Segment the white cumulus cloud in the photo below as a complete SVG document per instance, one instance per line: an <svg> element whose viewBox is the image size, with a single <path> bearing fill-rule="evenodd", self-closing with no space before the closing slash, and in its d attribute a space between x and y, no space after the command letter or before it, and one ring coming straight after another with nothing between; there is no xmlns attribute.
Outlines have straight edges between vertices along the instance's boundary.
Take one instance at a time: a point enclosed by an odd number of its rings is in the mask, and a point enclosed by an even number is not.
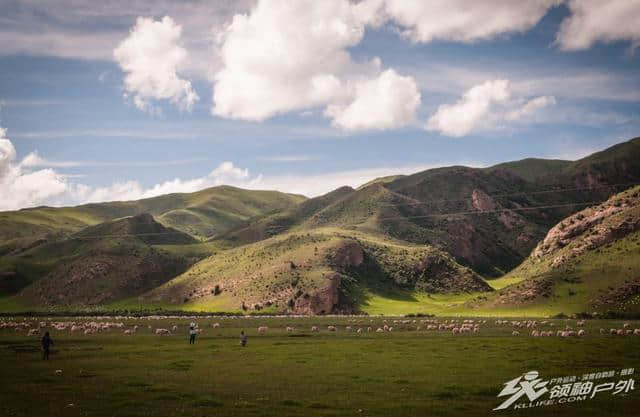
<svg viewBox="0 0 640 417"><path fill-rule="evenodd" d="M377 10L380 2L367 1L356 4L346 0L311 1L262 0L247 14L237 14L219 37L222 68L215 76L213 113L222 117L258 121L288 112L328 106L326 114L333 118L335 125L349 129L372 129L396 126L411 119L405 114L407 109L416 110L414 89L410 94L397 95L391 100L402 108L391 116L386 115L389 104L388 98L373 96L377 93L386 93L390 85L402 84L403 91L416 85L409 77L398 76L395 72L381 71L379 59L364 63L354 63L347 49L361 43L367 25L379 24ZM368 93L370 112L384 114L387 119L373 124L370 117L359 110L367 85L375 90ZM398 102L407 98L409 102Z"/></svg>
<svg viewBox="0 0 640 417"><path fill-rule="evenodd" d="M529 0L525 1L503 0L431 0L427 1L397 0L384 0L386 15L401 28L401 33L407 38L415 42L430 42L434 40L443 40L467 42L490 39L505 33L516 32L524 32L534 27L550 8L561 3L561 0Z"/></svg>
<svg viewBox="0 0 640 417"><path fill-rule="evenodd" d="M453 104L446 104L440 105L435 113L428 120L426 128L430 130L437 131L444 135L455 137L462 137L477 129L488 128L505 121L513 121L522 120L544 107L555 104L555 98L548 96L542 96L527 100L520 98L512 98L513 94L508 80L491 80L475 86L466 91L460 100Z"/></svg>
<svg viewBox="0 0 640 417"><path fill-rule="evenodd" d="M158 110L152 104L152 100L168 100L183 110L190 110L194 104L199 98L189 81L180 77L179 72L187 67L188 59L188 54L185 48L181 46L182 27L175 23L171 17L166 16L160 20L156 21L150 18L139 17L135 25L126 39L120 43L113 53L115 59L126 74L124 81L125 91L133 96L134 104L141 110L154 112Z"/></svg>
<svg viewBox="0 0 640 417"><path fill-rule="evenodd" d="M325 114L333 118L333 125L346 130L371 129L389 129L399 127L407 124L413 120L415 113L421 102L421 97L416 83L412 77L400 76L392 69L388 69L375 78L366 80L356 84L354 98L351 102L341 105L328 105Z"/></svg>
<svg viewBox="0 0 640 417"><path fill-rule="evenodd" d="M622 40L631 40L633 49L640 46L640 0L570 0L568 4L571 15L563 21L557 34L556 41L562 50L580 50L587 49L598 41L607 42Z"/></svg>

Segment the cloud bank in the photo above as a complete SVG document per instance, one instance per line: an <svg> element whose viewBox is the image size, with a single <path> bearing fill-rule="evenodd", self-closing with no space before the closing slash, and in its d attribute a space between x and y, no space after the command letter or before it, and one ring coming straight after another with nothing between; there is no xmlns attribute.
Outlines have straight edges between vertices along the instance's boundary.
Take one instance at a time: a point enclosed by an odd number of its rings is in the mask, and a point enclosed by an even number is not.
<svg viewBox="0 0 640 417"><path fill-rule="evenodd" d="M10 139L6 138L6 130L0 128L0 195L4 196L0 201L0 211L13 210L41 205L60 206L109 201L121 201L143 199L173 193L185 193L194 192L210 187L225 185L230 185L248 189L266 189L307 195L311 197L323 194L344 185L357 186L377 177L400 174L408 174L429 168L430 166L414 165L401 167L362 169L320 174L296 175L252 175L248 169L239 167L230 161L222 162L205 176L188 179L177 178L146 187L134 180L118 182L105 186L91 186L73 181L75 177L62 174L53 168L41 169L35 168L47 164L62 168L76 165L52 164L34 152L29 154L19 161L16 158L16 151Z"/></svg>

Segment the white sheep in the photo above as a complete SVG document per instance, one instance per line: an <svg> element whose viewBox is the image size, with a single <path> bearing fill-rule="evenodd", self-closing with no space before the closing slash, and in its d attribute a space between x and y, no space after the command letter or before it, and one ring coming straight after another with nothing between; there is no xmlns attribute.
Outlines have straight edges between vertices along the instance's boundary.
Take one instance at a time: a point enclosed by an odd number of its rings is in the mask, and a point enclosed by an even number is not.
<svg viewBox="0 0 640 417"><path fill-rule="evenodd" d="M293 332L294 330L294 328L289 326L287 326L286 329L287 332Z"/></svg>
<svg viewBox="0 0 640 417"><path fill-rule="evenodd" d="M157 328L155 332L156 335L169 335L172 333L167 329L161 328Z"/></svg>
<svg viewBox="0 0 640 417"><path fill-rule="evenodd" d="M585 330L582 329L577 332L577 336L581 337L585 335L586 334Z"/></svg>
<svg viewBox="0 0 640 417"><path fill-rule="evenodd" d="M513 336L517 336L520 335L520 332L516 330L515 329L512 333Z"/></svg>
<svg viewBox="0 0 640 417"><path fill-rule="evenodd" d="M319 332L319 328L316 326L312 326L311 331L314 332Z"/></svg>
<svg viewBox="0 0 640 417"><path fill-rule="evenodd" d="M334 332L336 331L336 327L332 325L329 325L328 327L327 325L327 329L330 331Z"/></svg>
<svg viewBox="0 0 640 417"><path fill-rule="evenodd" d="M220 326L220 324L216 322L217 323L213 323L212 327L215 328L219 328Z"/></svg>
<svg viewBox="0 0 640 417"><path fill-rule="evenodd" d="M266 326L262 326L258 327L258 332L262 334L266 332L268 329L268 327Z"/></svg>

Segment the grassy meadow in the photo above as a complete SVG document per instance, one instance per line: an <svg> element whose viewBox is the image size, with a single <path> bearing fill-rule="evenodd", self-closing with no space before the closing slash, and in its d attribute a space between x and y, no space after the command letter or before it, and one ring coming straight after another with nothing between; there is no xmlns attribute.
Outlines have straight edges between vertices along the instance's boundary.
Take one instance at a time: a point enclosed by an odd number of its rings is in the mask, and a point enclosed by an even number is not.
<svg viewBox="0 0 640 417"><path fill-rule="evenodd" d="M552 337L534 338L523 328L519 336L512 336L512 325L498 326L493 318L480 325L479 332L453 336L450 331L416 330L422 318L415 318L416 323L393 323L405 317L299 317L120 319L115 318L100 320L124 322L126 329L137 323L140 327L134 336L125 336L121 328L88 335L53 330L54 352L48 362L41 361L37 338L27 336L25 330L0 329L0 414L4 416L407 416L543 416L626 417L637 416L640 397L635 391L613 397L610 393L601 393L593 400L521 410L491 411L503 401L496 397L504 383L530 370L536 370L546 379L597 372L630 368L640 369L640 336L620 336L600 335L599 328L623 327L621 321L586 321L586 336L569 338ZM187 343L187 325L194 320L204 331L193 346ZM558 329L568 325L576 329L576 320L552 320L541 328ZM155 328L171 328L176 324L179 328L170 336L155 336ZM366 326L375 329L384 324L395 326L392 332L366 332ZM248 333L248 347L240 348L238 338L241 328ZM95 319L56 318L52 321L87 321ZM258 334L257 326L269 326L266 333ZM336 325L337 332L328 332L327 325ZM320 332L310 332L313 325L320 327ZM286 326L295 327L294 332L286 332ZM640 322L631 322L631 327L640 327ZM359 334L354 331L359 326L365 331Z"/></svg>

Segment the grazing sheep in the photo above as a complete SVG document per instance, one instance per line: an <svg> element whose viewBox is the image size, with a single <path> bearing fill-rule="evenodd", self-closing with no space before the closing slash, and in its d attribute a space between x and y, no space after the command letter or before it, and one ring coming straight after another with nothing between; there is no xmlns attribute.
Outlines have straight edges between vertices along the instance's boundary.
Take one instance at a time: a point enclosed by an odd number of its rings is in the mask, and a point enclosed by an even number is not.
<svg viewBox="0 0 640 417"><path fill-rule="evenodd" d="M220 326L220 324L216 322L217 323L213 323L212 327L215 328L219 328Z"/></svg>
<svg viewBox="0 0 640 417"><path fill-rule="evenodd" d="M312 326L311 331L314 332L319 332L319 328L316 326Z"/></svg>
<svg viewBox="0 0 640 417"><path fill-rule="evenodd" d="M599 332L601 333L599 334L604 334L606 333L605 329L601 328L600 328Z"/></svg>
<svg viewBox="0 0 640 417"><path fill-rule="evenodd" d="M623 328L626 329L630 327L630 323L627 322L623 324Z"/></svg>
<svg viewBox="0 0 640 417"><path fill-rule="evenodd" d="M531 336L534 337L538 337L540 336L540 332L536 330L534 330L531 332Z"/></svg>
<svg viewBox="0 0 640 417"><path fill-rule="evenodd" d="M36 328L29 330L27 336L39 336L40 334L40 330Z"/></svg>
<svg viewBox="0 0 640 417"><path fill-rule="evenodd" d="M126 330L124 330L124 334L127 335L131 335L133 334L132 330L128 329Z"/></svg>
<svg viewBox="0 0 640 417"><path fill-rule="evenodd" d="M327 325L327 329L330 331L334 332L336 331L336 327L332 325L329 325L328 327Z"/></svg>
<svg viewBox="0 0 640 417"><path fill-rule="evenodd" d="M624 336L625 334L624 330L622 329L618 329L616 333L619 336Z"/></svg>
<svg viewBox="0 0 640 417"><path fill-rule="evenodd" d="M585 321L583 320L579 321L575 324L580 327L581 327L585 325Z"/></svg>
<svg viewBox="0 0 640 417"><path fill-rule="evenodd" d="M362 333L362 328L358 328L356 332L358 333Z"/></svg>
<svg viewBox="0 0 640 417"><path fill-rule="evenodd" d="M258 332L262 334L266 332L268 329L268 327L266 326L262 326L258 327Z"/></svg>
<svg viewBox="0 0 640 417"><path fill-rule="evenodd" d="M377 333L381 333L385 331L381 328L377 328L376 331Z"/></svg>
<svg viewBox="0 0 640 417"><path fill-rule="evenodd" d="M610 330L610 335L615 335L617 334L617 330L612 328Z"/></svg>
<svg viewBox="0 0 640 417"><path fill-rule="evenodd" d="M371 332L372 331L372 327L367 327L367 332Z"/></svg>
<svg viewBox="0 0 640 417"><path fill-rule="evenodd" d="M512 333L513 336L517 336L520 335L520 332L516 330L515 329Z"/></svg>
<svg viewBox="0 0 640 417"><path fill-rule="evenodd" d="M634 332L630 329L629 329L625 331L625 334L629 335L633 333Z"/></svg>
<svg viewBox="0 0 640 417"><path fill-rule="evenodd" d="M454 334L454 335L459 333L460 331L460 329L458 327L454 327L452 330L452 334Z"/></svg>
<svg viewBox="0 0 640 417"><path fill-rule="evenodd" d="M634 329L633 334L636 335L640 335L640 329Z"/></svg>
<svg viewBox="0 0 640 417"><path fill-rule="evenodd" d="M390 332L393 331L393 327L390 327L386 330Z"/></svg>
<svg viewBox="0 0 640 417"><path fill-rule="evenodd" d="M289 326L287 326L286 329L287 332L293 332L294 330L294 328Z"/></svg>
<svg viewBox="0 0 640 417"><path fill-rule="evenodd" d="M173 325L171 330L174 332L177 332L178 328L178 327L177 325Z"/></svg>
<svg viewBox="0 0 640 417"><path fill-rule="evenodd" d="M351 331L352 329L352 327L350 326L346 326L345 329L347 331Z"/></svg>
<svg viewBox="0 0 640 417"><path fill-rule="evenodd" d="M581 337L585 335L586 334L585 330L582 329L577 332L577 336Z"/></svg>
<svg viewBox="0 0 640 417"><path fill-rule="evenodd" d="M156 335L169 335L172 333L167 329L161 328L157 328L155 332Z"/></svg>

